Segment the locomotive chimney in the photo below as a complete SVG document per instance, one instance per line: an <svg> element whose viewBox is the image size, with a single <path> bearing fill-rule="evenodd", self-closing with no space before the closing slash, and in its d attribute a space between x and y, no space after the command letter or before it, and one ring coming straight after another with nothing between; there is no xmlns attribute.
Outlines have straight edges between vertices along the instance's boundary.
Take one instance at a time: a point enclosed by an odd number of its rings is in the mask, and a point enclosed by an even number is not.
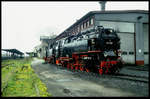
<svg viewBox="0 0 150 99"><path fill-rule="evenodd" d="M99 1L99 3L101 7L101 11L105 11L105 7L106 1Z"/></svg>

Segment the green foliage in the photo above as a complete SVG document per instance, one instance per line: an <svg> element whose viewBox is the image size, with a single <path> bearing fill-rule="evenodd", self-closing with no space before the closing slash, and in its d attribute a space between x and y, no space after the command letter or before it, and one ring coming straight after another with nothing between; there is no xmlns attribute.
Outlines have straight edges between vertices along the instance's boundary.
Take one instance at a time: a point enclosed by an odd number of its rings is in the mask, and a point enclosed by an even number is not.
<svg viewBox="0 0 150 99"><path fill-rule="evenodd" d="M7 66L2 68L2 87L3 91L2 92L2 96L6 97L15 96L27 97L44 96L51 96L47 91L47 89L45 85L37 76L34 72L35 71L31 68L30 64L32 60L32 58L26 58L28 59L16 60L6 60L2 62L2 65L10 63L14 63L13 66Z"/></svg>

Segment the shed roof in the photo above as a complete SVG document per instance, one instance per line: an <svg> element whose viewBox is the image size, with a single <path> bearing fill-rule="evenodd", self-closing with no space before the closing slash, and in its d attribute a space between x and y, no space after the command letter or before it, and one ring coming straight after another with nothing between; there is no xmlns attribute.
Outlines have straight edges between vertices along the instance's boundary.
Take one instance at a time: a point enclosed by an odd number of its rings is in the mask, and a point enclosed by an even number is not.
<svg viewBox="0 0 150 99"><path fill-rule="evenodd" d="M3 49L1 50L5 51L18 54L23 55L24 53L16 49Z"/></svg>
<svg viewBox="0 0 150 99"><path fill-rule="evenodd" d="M120 14L133 13L141 13L146 14L150 13L146 10L106 10L104 11L91 11L86 14L73 24L69 27L63 31L63 32L58 35L59 36L67 31L74 26L82 21L88 17L93 15L96 14Z"/></svg>

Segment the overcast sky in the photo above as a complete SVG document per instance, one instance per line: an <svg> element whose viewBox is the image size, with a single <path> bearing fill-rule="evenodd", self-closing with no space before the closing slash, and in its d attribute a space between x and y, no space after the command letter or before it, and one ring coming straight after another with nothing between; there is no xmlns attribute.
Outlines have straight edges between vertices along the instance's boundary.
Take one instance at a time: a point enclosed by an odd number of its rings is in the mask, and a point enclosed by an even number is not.
<svg viewBox="0 0 150 99"><path fill-rule="evenodd" d="M53 34L53 33L58 35L75 22L90 11L100 10L100 6L98 2L47 2L20 2L14 1L16 2L1 2L2 8L2 36L2 49L10 49L15 48L23 52L27 52L32 51L34 47L40 44L40 36L43 35L47 36ZM149 7L148 2L109 2L109 0L106 4L106 10L148 10Z"/></svg>

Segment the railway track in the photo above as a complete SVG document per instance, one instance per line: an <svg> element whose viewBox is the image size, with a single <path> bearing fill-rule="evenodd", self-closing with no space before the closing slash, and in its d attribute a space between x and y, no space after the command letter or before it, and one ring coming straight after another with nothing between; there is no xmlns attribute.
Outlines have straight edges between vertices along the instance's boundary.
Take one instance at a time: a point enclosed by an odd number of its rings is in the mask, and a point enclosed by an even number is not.
<svg viewBox="0 0 150 99"><path fill-rule="evenodd" d="M131 75L127 74L123 74L119 73L119 74L110 75L112 76L110 77L117 78L125 80L136 81L140 82L149 83L149 81L148 77L143 76Z"/></svg>
<svg viewBox="0 0 150 99"><path fill-rule="evenodd" d="M79 71L68 69L67 68L58 66L60 69L66 69L70 71L74 72L78 75L79 73L80 76L84 75L85 76L96 77L98 79L103 78L107 78L105 77L110 78L114 78L124 80L133 81L138 82L149 83L149 78L144 76L132 75L119 73L117 74L113 74L109 75L111 74L104 75L100 75L96 73L89 72L83 71L77 70Z"/></svg>
<svg viewBox="0 0 150 99"><path fill-rule="evenodd" d="M148 71L150 69L146 68L136 68L128 67L127 69L140 71Z"/></svg>

